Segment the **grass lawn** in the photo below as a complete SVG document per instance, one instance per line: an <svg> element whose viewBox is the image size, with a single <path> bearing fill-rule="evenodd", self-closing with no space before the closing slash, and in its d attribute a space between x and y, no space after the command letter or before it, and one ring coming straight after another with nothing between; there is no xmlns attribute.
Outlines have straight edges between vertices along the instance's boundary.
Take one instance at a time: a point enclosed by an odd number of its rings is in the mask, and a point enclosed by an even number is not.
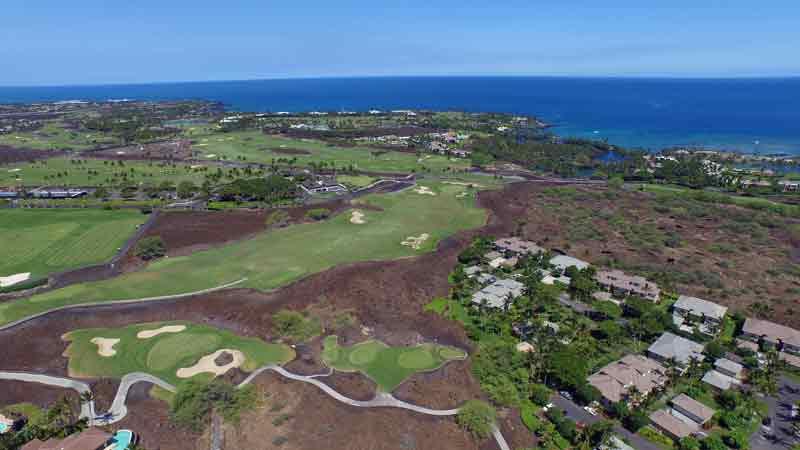
<svg viewBox="0 0 800 450"><path fill-rule="evenodd" d="M240 369L249 372L263 365L272 363L283 364L292 360L296 355L291 348L282 344L270 344L256 338L244 338L227 331L204 325L199 325L188 322L161 322L133 325L121 328L105 329L86 329L73 331L63 337L70 342L65 354L69 359L69 374L75 377L110 377L119 378L131 372L145 372L175 384L187 379L177 377L176 372L179 368L191 367L202 357L221 349L239 350L245 354L245 360ZM107 357L98 355L98 344L90 342L95 337L121 340L112 347L116 354ZM138 338L137 333L146 330L153 330L169 325L185 325L186 330L175 333L164 333L145 339ZM193 377L211 379L212 373L202 373Z"/></svg>
<svg viewBox="0 0 800 450"><path fill-rule="evenodd" d="M31 278L38 278L54 272L102 262L110 259L136 229L137 225L146 221L147 217L136 210L50 209L8 209L0 213L0 235L2 235L4 258L0 259L0 277L25 272L31 272Z"/></svg>
<svg viewBox="0 0 800 450"><path fill-rule="evenodd" d="M369 185L375 182L378 179L373 177L362 175L337 175L337 181L352 189L354 188L356 189L364 187Z"/></svg>
<svg viewBox="0 0 800 450"><path fill-rule="evenodd" d="M339 346L337 336L327 336L324 341L324 347L322 357L326 365L340 371L349 372L361 372L376 382L379 388L386 392L391 392L407 378L415 373L434 370L440 367L449 360L462 359L467 355L460 349L432 344L425 344L414 347L391 347L379 341L371 340L348 347Z"/></svg>
<svg viewBox="0 0 800 450"><path fill-rule="evenodd" d="M75 285L22 300L0 303L0 324L5 323L63 305L148 297L192 292L229 283L246 277L247 281L238 286L266 290L283 286L306 276L339 265L357 261L390 259L413 256L432 251L439 241L458 231L479 227L486 222L486 212L476 207L474 198L460 195L465 191L463 186L428 183L427 187L437 195L420 194L411 189L396 194L367 196L360 200L383 209L365 211L364 224L350 223L351 215L346 213L325 221L294 226L263 233L251 239L181 257L164 258L153 263L142 270L109 280ZM417 249L401 243L416 237Z"/></svg>
<svg viewBox="0 0 800 450"><path fill-rule="evenodd" d="M118 162L98 159L81 159L79 165L69 158L52 158L31 163L27 162L0 167L0 186L38 186L43 185L66 186L118 186L124 182L147 183L157 184L163 181L170 181L176 184L182 181L190 181L201 185L207 172L215 168L202 167L193 169L191 165L178 163L174 166L159 162L131 161L124 161L121 167Z"/></svg>
<svg viewBox="0 0 800 450"><path fill-rule="evenodd" d="M437 155L423 155L420 159L413 153L380 150L363 147L336 147L320 141L308 139L297 139L269 136L259 131L242 131L227 133L217 133L205 135L191 135L195 143L192 148L204 152L208 160L237 160L243 158L250 162L270 163L279 159L291 160L296 158L296 165L305 166L312 162L316 163L325 162L342 168L352 165L356 170L401 173L420 172L427 168L439 173L445 168L464 169L469 168L469 161ZM292 150L303 150L308 154L293 154Z"/></svg>
<svg viewBox="0 0 800 450"><path fill-rule="evenodd" d="M673 440L666 436L660 433L649 425L640 430L638 433L643 437L649 441L655 444L659 447L663 449L674 449L674 444Z"/></svg>
<svg viewBox="0 0 800 450"><path fill-rule="evenodd" d="M30 132L23 132L0 135L0 145L7 145L19 148L24 148L46 150L55 150L64 149L83 150L95 147L99 145L121 144L118 138L98 132L92 132L68 130L63 127L63 123L56 121L47 121L41 129Z"/></svg>

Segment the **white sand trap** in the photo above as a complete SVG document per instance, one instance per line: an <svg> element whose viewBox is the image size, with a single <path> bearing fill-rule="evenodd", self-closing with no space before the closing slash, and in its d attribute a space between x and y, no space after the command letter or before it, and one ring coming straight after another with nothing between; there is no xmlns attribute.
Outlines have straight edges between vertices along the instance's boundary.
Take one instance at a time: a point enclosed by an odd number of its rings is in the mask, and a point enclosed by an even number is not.
<svg viewBox="0 0 800 450"><path fill-rule="evenodd" d="M203 357L193 366L186 368L179 368L176 374L179 378L189 378L200 373L212 373L216 377L224 374L231 369L240 367L245 362L245 356L240 350L221 349L211 354ZM219 366L215 363L215 359L223 353L230 353L233 357L233 361L223 366Z"/></svg>
<svg viewBox="0 0 800 450"><path fill-rule="evenodd" d="M427 195L436 196L437 194L431 190L431 189L426 186L417 186L414 190L414 192L423 195Z"/></svg>
<svg viewBox="0 0 800 450"><path fill-rule="evenodd" d="M13 169L9 169L8 172L12 173L16 172L20 172L22 170L19 168L15 168Z"/></svg>
<svg viewBox="0 0 800 450"><path fill-rule="evenodd" d="M184 331L187 327L184 325L167 325L169 326L164 326L157 329L149 330L144 330L137 333L137 339L147 339L166 333L178 333Z"/></svg>
<svg viewBox="0 0 800 450"><path fill-rule="evenodd" d="M116 154L119 155L123 155L126 153L123 151L117 151Z"/></svg>
<svg viewBox="0 0 800 450"><path fill-rule="evenodd" d="M431 237L428 233L424 233L417 237L410 236L405 239L407 240L402 241L400 245L408 246L415 250L419 250L424 243Z"/></svg>
<svg viewBox="0 0 800 450"><path fill-rule="evenodd" d="M484 186L480 184L474 183L461 182L449 181L442 181L442 183L447 184L463 186L472 187L483 188Z"/></svg>
<svg viewBox="0 0 800 450"><path fill-rule="evenodd" d="M214 158L218 155L214 154L208 154L204 156L207 158Z"/></svg>
<svg viewBox="0 0 800 450"><path fill-rule="evenodd" d="M29 273L20 273L12 275L5 277L0 277L0 287L4 287L11 286L18 283L25 281L29 279L31 274Z"/></svg>
<svg viewBox="0 0 800 450"><path fill-rule="evenodd" d="M207 144L195 144L192 146L197 147L204 147L209 145Z"/></svg>
<svg viewBox="0 0 800 450"><path fill-rule="evenodd" d="M353 210L351 215L350 222L354 224L364 224L367 222L364 220L365 214L359 210Z"/></svg>
<svg viewBox="0 0 800 450"><path fill-rule="evenodd" d="M469 192L463 191L456 195L456 198L463 198L467 196Z"/></svg>
<svg viewBox="0 0 800 450"><path fill-rule="evenodd" d="M116 355L117 351L113 347L121 340L117 338L107 338L95 337L90 340L91 343L98 345L98 354L103 357L111 357Z"/></svg>

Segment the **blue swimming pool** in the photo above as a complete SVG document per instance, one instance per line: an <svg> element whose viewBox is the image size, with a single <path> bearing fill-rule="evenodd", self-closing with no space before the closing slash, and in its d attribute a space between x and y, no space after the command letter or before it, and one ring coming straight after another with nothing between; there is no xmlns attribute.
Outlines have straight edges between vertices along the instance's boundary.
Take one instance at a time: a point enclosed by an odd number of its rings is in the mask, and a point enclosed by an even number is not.
<svg viewBox="0 0 800 450"><path fill-rule="evenodd" d="M127 450L132 443L134 435L132 431L128 430L118 430L112 439L112 443L113 447L111 446L108 447L109 450Z"/></svg>
<svg viewBox="0 0 800 450"><path fill-rule="evenodd" d="M8 425L4 423L0 423L0 434L5 433L9 429Z"/></svg>

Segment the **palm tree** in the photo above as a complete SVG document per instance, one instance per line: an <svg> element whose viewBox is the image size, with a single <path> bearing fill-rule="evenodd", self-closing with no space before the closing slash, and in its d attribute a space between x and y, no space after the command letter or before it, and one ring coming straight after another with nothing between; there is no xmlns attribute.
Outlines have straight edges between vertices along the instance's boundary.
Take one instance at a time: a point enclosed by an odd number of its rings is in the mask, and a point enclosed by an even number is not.
<svg viewBox="0 0 800 450"><path fill-rule="evenodd" d="M79 400L81 404L86 404L92 402L94 399L93 393L90 391L84 391L80 393Z"/></svg>

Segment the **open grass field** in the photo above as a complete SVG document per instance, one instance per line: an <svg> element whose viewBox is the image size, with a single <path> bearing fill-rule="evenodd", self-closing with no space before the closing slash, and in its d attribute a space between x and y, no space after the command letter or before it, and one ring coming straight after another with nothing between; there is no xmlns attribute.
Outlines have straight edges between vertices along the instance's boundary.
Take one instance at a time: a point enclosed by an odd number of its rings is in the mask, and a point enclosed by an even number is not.
<svg viewBox="0 0 800 450"><path fill-rule="evenodd" d="M416 188L392 194L367 196L359 200L382 210L364 210L363 224L351 224L351 215L347 212L325 221L298 225L263 233L249 240L195 253L189 256L160 259L142 270L109 280L75 285L25 299L0 304L0 324L9 322L53 308L71 304L149 297L193 292L247 278L246 282L236 286L267 290L280 287L306 276L338 265L361 261L390 259L413 256L433 250L439 241L459 231L483 226L487 217L486 212L476 206L474 196L465 186L436 183L426 183L429 193L419 193Z"/></svg>
<svg viewBox="0 0 800 450"><path fill-rule="evenodd" d="M85 132L66 129L60 121L47 121L41 129L29 132L23 132L0 135L0 143L14 147L45 150L58 150L62 149L83 150L101 146L121 144L118 138L98 132Z"/></svg>
<svg viewBox="0 0 800 450"><path fill-rule="evenodd" d="M426 154L419 158L414 153L381 150L363 147L336 147L320 141L305 139L293 139L265 135L259 131L243 131L223 134L219 133L204 135L187 134L194 140L193 149L204 153L206 159L212 160L216 159L237 160L243 158L250 162L270 163L281 158L289 160L296 158L296 164L302 166L312 163L325 162L340 167L354 166L356 170L401 173L420 172L426 169L439 173L444 169L451 168L460 170L468 168L470 164L468 160L435 155Z"/></svg>
<svg viewBox="0 0 800 450"><path fill-rule="evenodd" d="M86 329L73 331L63 337L70 342L65 354L69 359L69 372L72 377L110 377L119 378L131 372L147 372L173 384L179 383L183 380L201 378L210 379L214 376L207 371L186 379L177 376L178 369L194 366L202 357L221 349L237 350L243 352L245 358L240 368L248 373L266 364L284 364L295 358L295 352L284 344L270 344L256 338L244 338L227 331L208 326L184 322L159 322L133 325L122 328L104 329ZM110 356L100 356L98 344L91 341L96 338L119 339L112 347L114 354ZM186 326L182 332L164 332L148 338L139 338L139 332L159 329L166 326Z"/></svg>
<svg viewBox="0 0 800 450"><path fill-rule="evenodd" d="M339 371L348 372L361 372L376 382L379 388L386 392L390 392L410 376L418 372L430 371L437 369L450 360L463 359L467 356L465 352L456 348L431 344L425 344L413 347L391 347L379 341L371 340L348 347L339 346L337 336L327 336L324 341L322 357L326 365Z"/></svg>
<svg viewBox="0 0 800 450"><path fill-rule="evenodd" d="M53 158L32 163L19 163L0 167L0 186L39 186L43 185L64 186L118 186L124 182L147 183L157 184L163 181L169 181L177 184L182 181L191 181L197 184L201 184L209 168L201 167L193 169L191 165L180 163L173 165L160 162L130 161L121 162L96 159L80 159L80 163L70 158Z"/></svg>
<svg viewBox="0 0 800 450"><path fill-rule="evenodd" d="M4 257L0 261L0 277L30 271L32 280L54 272L102 262L110 259L133 233L138 225L146 221L147 217L136 210L115 210L111 211L83 209L34 210L18 209L9 209L0 213L0 232Z"/></svg>

